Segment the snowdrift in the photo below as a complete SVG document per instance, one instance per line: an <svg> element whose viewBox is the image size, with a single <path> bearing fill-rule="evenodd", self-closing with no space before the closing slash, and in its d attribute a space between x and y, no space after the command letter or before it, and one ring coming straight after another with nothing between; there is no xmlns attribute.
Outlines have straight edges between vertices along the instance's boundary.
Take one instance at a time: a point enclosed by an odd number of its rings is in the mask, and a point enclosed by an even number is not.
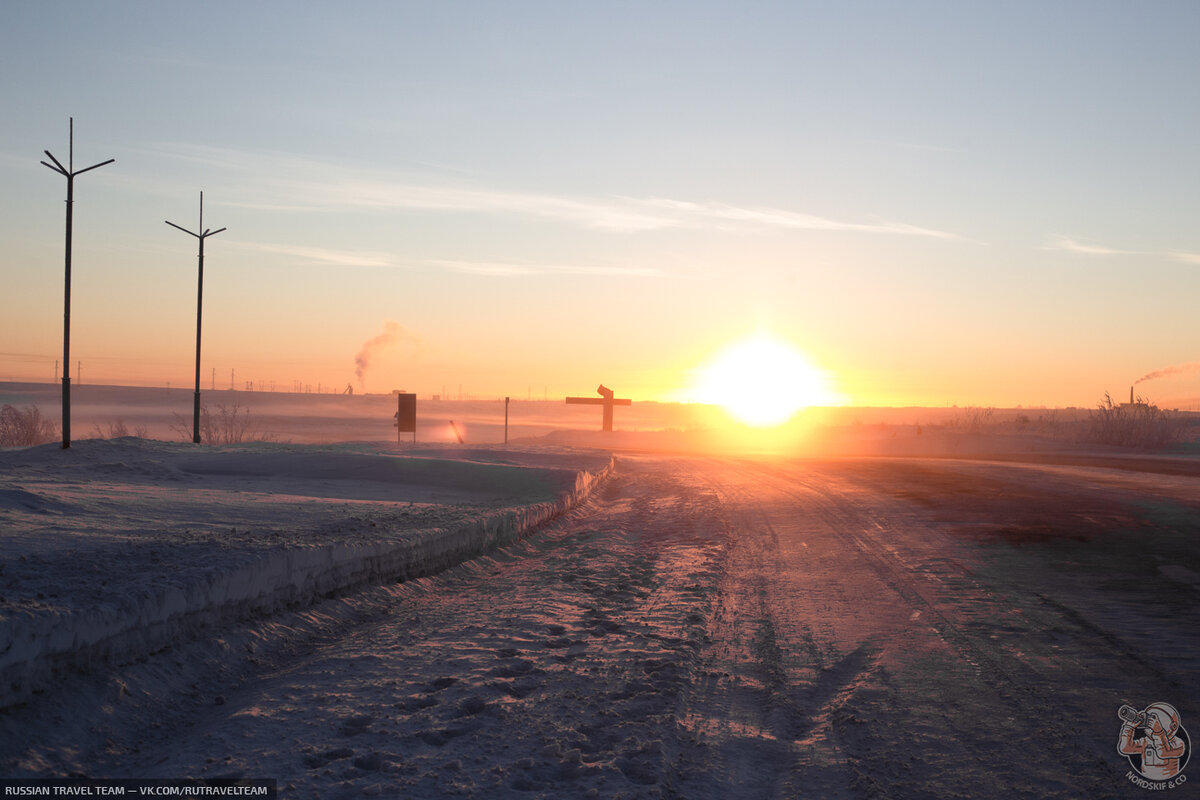
<svg viewBox="0 0 1200 800"><path fill-rule="evenodd" d="M268 445L210 448L125 439L81 442L67 452L54 445L0 452L0 553L0 707L16 704L66 671L132 660L231 622L300 606L363 586L429 575L520 537L579 503L612 468L611 455L495 450L402 452L393 447Z"/></svg>

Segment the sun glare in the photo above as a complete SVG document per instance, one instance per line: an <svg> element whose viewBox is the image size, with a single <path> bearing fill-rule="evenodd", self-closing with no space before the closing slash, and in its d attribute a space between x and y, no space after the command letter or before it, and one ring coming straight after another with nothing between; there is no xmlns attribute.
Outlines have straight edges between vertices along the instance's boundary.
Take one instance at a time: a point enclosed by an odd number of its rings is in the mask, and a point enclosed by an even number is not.
<svg viewBox="0 0 1200 800"><path fill-rule="evenodd" d="M695 394L698 401L723 406L733 417L746 424L758 427L776 426L787 422L799 409L813 405L831 404L834 399L827 376L798 351L786 343L768 334L760 334L731 345L718 353L698 374Z"/></svg>

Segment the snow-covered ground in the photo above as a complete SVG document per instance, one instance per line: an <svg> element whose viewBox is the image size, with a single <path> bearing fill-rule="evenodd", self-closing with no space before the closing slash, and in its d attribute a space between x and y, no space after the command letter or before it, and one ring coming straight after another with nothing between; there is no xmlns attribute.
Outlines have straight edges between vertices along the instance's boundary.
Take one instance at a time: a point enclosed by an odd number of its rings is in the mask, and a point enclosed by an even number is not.
<svg viewBox="0 0 1200 800"><path fill-rule="evenodd" d="M663 429L606 435L562 432L506 446L259 443L214 447L126 438L0 451L0 777L277 779L283 797L921 797L1052 798L1141 796L1116 748L1119 705L1173 702L1194 729L1199 700L1200 642L1191 620L1200 586L1200 463L1195 458L1063 449L1014 452L1008 440L987 458L817 458L697 455L698 442L685 431ZM957 457L980 442L962 436L941 441Z"/></svg>
<svg viewBox="0 0 1200 800"><path fill-rule="evenodd" d="M365 444L309 446L262 443L213 448L128 438L79 441L67 452L55 444L0 452L0 704L9 705L48 685L64 670L131 660L207 629L368 585L429 574L514 539L578 503L609 467L609 456L527 449L438 451Z"/></svg>
<svg viewBox="0 0 1200 800"><path fill-rule="evenodd" d="M1109 458L1106 464L1061 453L1052 463L938 459L785 459L623 455L583 503L522 539L431 576L373 586L184 635L155 653L70 674L0 715L0 768L4 776L75 775L148 778L277 779L283 797L529 797L1114 798L1141 796L1125 757L1116 752L1121 704L1173 703L1193 728L1200 675L1200 640L1190 620L1200 586L1200 467L1193 458Z"/></svg>

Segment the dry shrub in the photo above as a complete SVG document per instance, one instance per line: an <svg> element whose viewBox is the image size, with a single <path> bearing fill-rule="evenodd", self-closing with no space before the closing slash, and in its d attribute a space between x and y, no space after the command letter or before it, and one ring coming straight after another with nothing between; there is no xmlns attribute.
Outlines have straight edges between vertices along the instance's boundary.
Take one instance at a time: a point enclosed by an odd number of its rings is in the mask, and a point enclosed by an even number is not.
<svg viewBox="0 0 1200 800"><path fill-rule="evenodd" d="M251 426L249 409L243 409L236 403L231 406L218 405L216 414L211 413L206 405L200 406L200 435L202 443L220 445L235 444L247 441L274 441L275 436L258 432ZM185 442L193 441L194 419L185 418L176 413L171 428L182 436Z"/></svg>
<svg viewBox="0 0 1200 800"><path fill-rule="evenodd" d="M1091 443L1149 449L1161 448L1181 441L1190 425L1185 418L1162 410L1139 397L1134 404L1116 404L1106 391L1103 401L1098 404L1096 411L1089 412L1085 440Z"/></svg>
<svg viewBox="0 0 1200 800"><path fill-rule="evenodd" d="M148 433L147 428L143 425L139 425L135 426L132 432L121 418L113 422L108 423L107 432L101 429L100 424L94 423L91 438L96 439L110 439L128 437L132 436L143 439L148 438Z"/></svg>
<svg viewBox="0 0 1200 800"><path fill-rule="evenodd" d="M6 404L0 410L0 446L10 447L32 446L52 441L58 437L58 426L53 421L42 416L37 406L22 409Z"/></svg>
<svg viewBox="0 0 1200 800"><path fill-rule="evenodd" d="M992 420L995 409L991 407L975 407L971 406L966 408L964 414L964 423L965 427L968 432L977 433L981 432L988 427Z"/></svg>

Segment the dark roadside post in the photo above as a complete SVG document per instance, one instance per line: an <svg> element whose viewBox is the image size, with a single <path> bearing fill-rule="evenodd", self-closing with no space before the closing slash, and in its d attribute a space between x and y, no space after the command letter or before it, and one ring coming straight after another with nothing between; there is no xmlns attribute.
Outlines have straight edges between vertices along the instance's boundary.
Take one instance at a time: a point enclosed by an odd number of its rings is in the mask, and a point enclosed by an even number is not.
<svg viewBox="0 0 1200 800"><path fill-rule="evenodd" d="M508 427L509 409L510 397L506 395L505 400L504 444L507 445L508 441Z"/></svg>
<svg viewBox="0 0 1200 800"><path fill-rule="evenodd" d="M62 391L62 417L63 449L70 448L70 380L69 373L70 351L70 317L72 254L73 200L73 186L75 177L86 172L114 162L113 158L77 171L73 167L73 116L70 120L68 166L64 167L48 150L44 151L53 163L39 162L67 178L65 249L64 334L64 345Z"/></svg>
<svg viewBox="0 0 1200 800"><path fill-rule="evenodd" d="M397 443L401 444L401 433L412 433L412 443L416 444L416 417L417 397L415 393L397 392L398 409L394 417L397 430Z"/></svg>
<svg viewBox="0 0 1200 800"><path fill-rule="evenodd" d="M202 308L204 261L204 241L208 236L217 234L227 229L223 227L215 231L203 229L203 191L200 196L199 232L191 231L167 220L167 224L197 238L199 242L198 261L198 283L196 337L195 387L194 398L194 422L193 443L201 443L200 424L200 381Z"/></svg>

